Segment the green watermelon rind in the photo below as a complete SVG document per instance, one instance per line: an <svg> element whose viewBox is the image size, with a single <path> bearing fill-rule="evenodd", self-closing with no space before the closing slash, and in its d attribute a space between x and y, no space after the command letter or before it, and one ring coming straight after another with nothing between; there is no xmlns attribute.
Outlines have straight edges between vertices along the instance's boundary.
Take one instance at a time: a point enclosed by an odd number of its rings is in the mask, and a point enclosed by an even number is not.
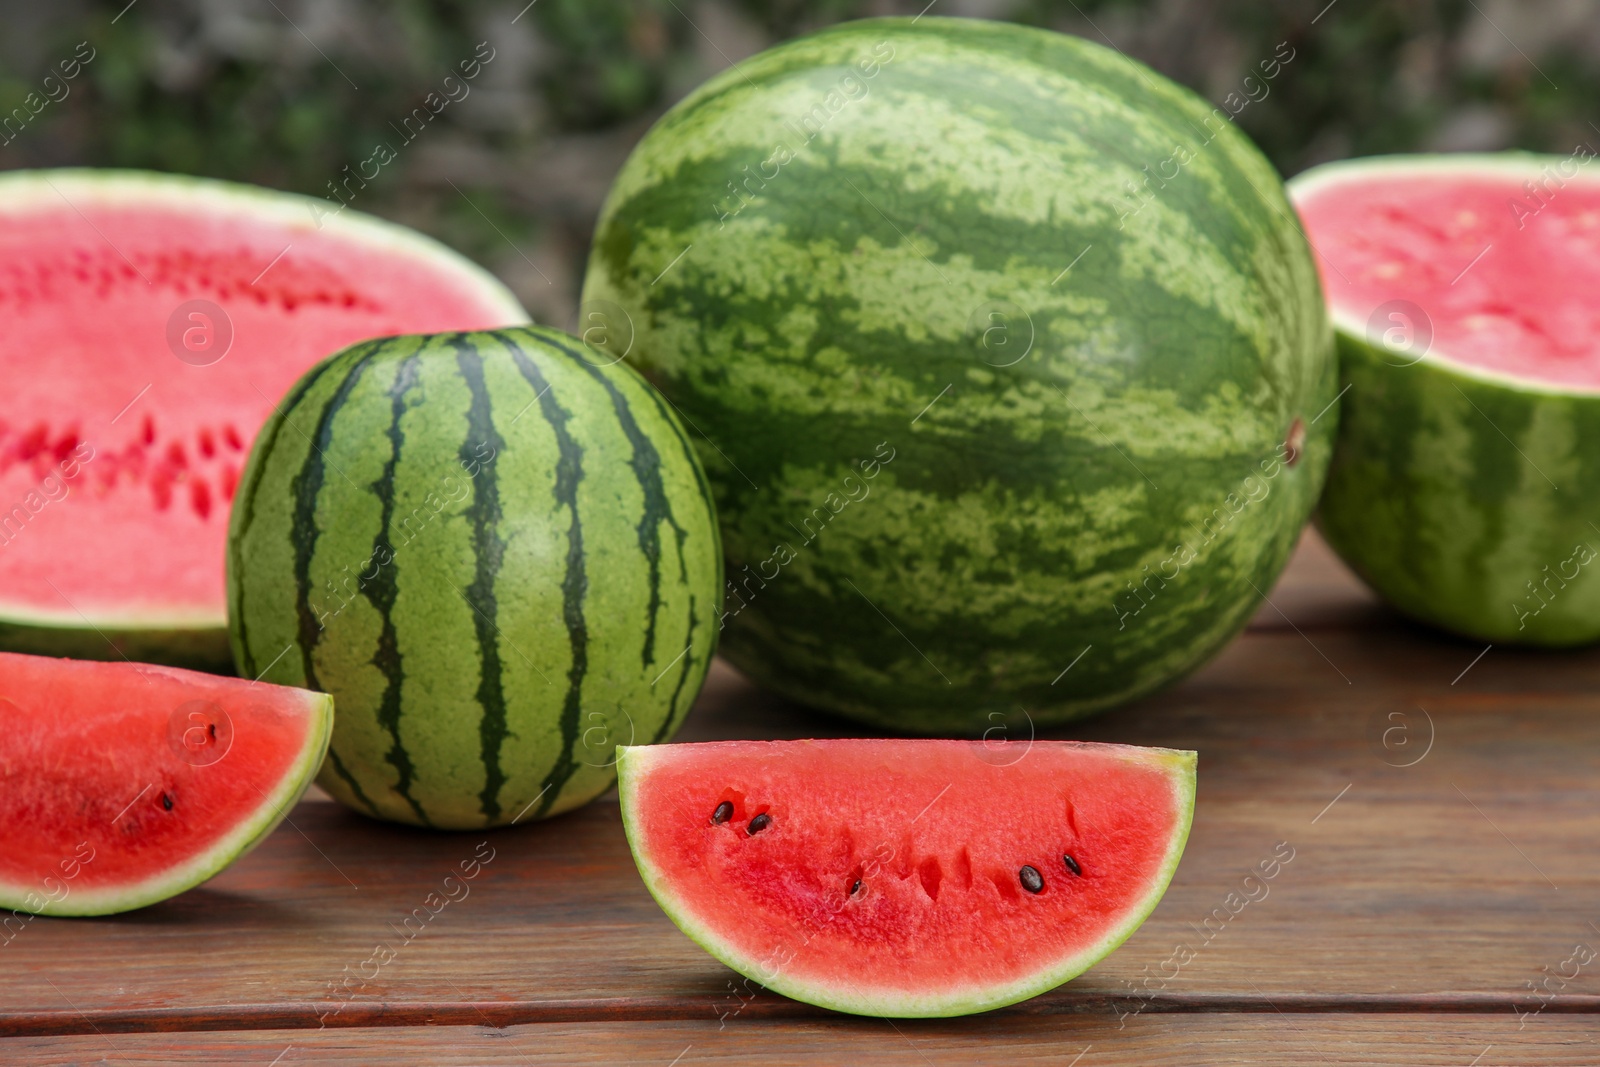
<svg viewBox="0 0 1600 1067"><path fill-rule="evenodd" d="M20 653L80 659L107 660L123 657L130 661L160 663L225 674L233 674L233 661L225 627L220 630L202 620L184 617L165 619L145 618L143 627L119 626L108 621L102 626L75 624L66 620L40 618L25 622L13 609L7 618L0 618L0 649Z"/></svg>
<svg viewBox="0 0 1600 1067"><path fill-rule="evenodd" d="M1600 472L1588 458L1600 454L1600 391L1524 379L1454 361L1437 348L1400 357L1371 342L1359 313L1329 301L1339 347L1343 397L1339 432L1316 522L1327 541L1353 570L1402 614L1472 640L1544 647L1569 647L1600 641L1600 578L1583 571L1542 604L1526 588L1572 557L1578 545L1600 546ZM1316 167L1289 181L1290 197L1301 202L1347 181L1458 173L1539 180L1542 169L1562 163L1561 157L1508 153L1371 157ZM1600 183L1600 175L1581 171L1567 182Z"/></svg>
<svg viewBox="0 0 1600 1067"><path fill-rule="evenodd" d="M625 311L633 329L628 357L686 414L719 499L731 582L724 656L759 683L803 703L902 732L942 735L979 730L1023 706L1038 724L1058 723L1148 694L1195 669L1238 633L1283 568L1319 493L1337 419L1335 351L1313 259L1272 166L1219 109L1134 61L1085 40L1009 23L930 17L847 22L767 50L707 82L660 119L627 160L602 207L584 283L586 321ZM1025 313L1038 339L1024 363L981 362L969 316L998 301ZM1305 430L1298 464L1268 477L1270 493L1241 513L1234 505L1289 437ZM1200 554L1124 632L1123 617L1183 545ZM896 450L862 504L839 501L878 441ZM1169 187L1149 183L1176 143L1201 146ZM812 141L796 122L837 111ZM930 133L897 141L892 131L913 122ZM1196 533L1220 513L1224 534ZM1144 182L1141 206L1122 189Z"/></svg>
<svg viewBox="0 0 1600 1067"><path fill-rule="evenodd" d="M781 971L773 978L768 962L735 951L708 926L680 906L665 878L642 846L630 814L638 805L638 786L656 754L649 745L618 748L618 793L625 832L635 863L649 892L666 915L686 936L726 966L771 990L795 1000L848 1014L897 1018L946 1018L985 1012L1030 999L1081 975L1124 943L1155 910L1175 874L1191 831L1196 793L1197 754L1192 751L1142 747L1137 757L1164 770L1172 783L1178 815L1163 862L1144 896L1132 905L1123 920L1098 941L1052 967L1026 979L965 994L918 997L901 992L856 994L792 979Z"/></svg>
<svg viewBox="0 0 1600 1067"><path fill-rule="evenodd" d="M402 225L338 205L326 199L214 179L127 169L64 168L12 171L0 175L0 219L41 206L59 208L64 198L71 205L173 206L190 211L209 207L246 210L263 219L310 231L325 230L379 255L410 258L461 280L506 318L506 325L529 322L528 314L511 291L491 273L441 242ZM16 651L81 658L148 660L201 669L227 670L231 662L225 614L182 612L127 615L72 609L48 614L26 604L8 604L0 594L0 647Z"/></svg>
<svg viewBox="0 0 1600 1067"><path fill-rule="evenodd" d="M87 888L66 880L67 894L36 909L26 908L26 897L39 894L38 886L10 886L0 883L0 908L51 916L78 917L109 915L130 911L166 900L208 881L256 847L272 833L309 788L321 766L331 738L334 719L333 697L304 691L305 706L312 723L299 753L273 790L250 815L209 848L160 875L128 886ZM227 756L207 768L217 774L226 774Z"/></svg>

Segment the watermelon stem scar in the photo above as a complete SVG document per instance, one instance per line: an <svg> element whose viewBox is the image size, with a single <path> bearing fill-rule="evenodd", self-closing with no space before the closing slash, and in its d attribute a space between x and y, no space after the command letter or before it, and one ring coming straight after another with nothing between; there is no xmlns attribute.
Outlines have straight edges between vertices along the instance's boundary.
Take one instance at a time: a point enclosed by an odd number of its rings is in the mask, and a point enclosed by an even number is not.
<svg viewBox="0 0 1600 1067"><path fill-rule="evenodd" d="M1296 417L1290 427L1286 436L1282 452L1285 465L1291 467L1297 463L1303 450L1306 432L1305 422L1301 418Z"/></svg>

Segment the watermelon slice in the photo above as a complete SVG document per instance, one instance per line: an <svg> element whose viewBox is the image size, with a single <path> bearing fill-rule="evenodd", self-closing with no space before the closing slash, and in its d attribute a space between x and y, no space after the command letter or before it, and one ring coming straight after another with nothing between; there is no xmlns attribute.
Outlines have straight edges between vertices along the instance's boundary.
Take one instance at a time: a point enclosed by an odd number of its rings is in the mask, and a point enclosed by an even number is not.
<svg viewBox="0 0 1600 1067"><path fill-rule="evenodd" d="M514 296L488 274L429 238L324 201L209 181L129 172L26 171L0 176L0 397L0 644L15 649L94 657L225 664L224 547L230 502L252 438L293 382L315 361L355 341L381 335L501 326L527 321Z"/></svg>
<svg viewBox="0 0 1600 1067"><path fill-rule="evenodd" d="M981 742L913 740L818 740L785 742L726 742L618 748L622 815L636 862L651 892L674 923L715 957L755 982L798 1000L850 1013L899 1017L962 1015L1030 998L1081 973L1121 944L1155 908L1174 873L1189 832L1195 792L1195 753L1065 741L991 746Z"/></svg>
<svg viewBox="0 0 1600 1067"><path fill-rule="evenodd" d="M1295 177L1289 188L1316 251L1339 342L1342 388L1337 442L1318 521L1328 541L1369 584L1405 613L1483 642L1568 646L1600 640L1600 536L1600 302L1600 166L1592 149L1582 145L1569 157L1522 154L1382 157L1327 164Z"/></svg>
<svg viewBox="0 0 1600 1067"><path fill-rule="evenodd" d="M266 837L302 795L320 766L332 732L332 697L307 691L158 666L61 660L0 652L0 908L51 915L96 915L127 911L171 897L210 878Z"/></svg>

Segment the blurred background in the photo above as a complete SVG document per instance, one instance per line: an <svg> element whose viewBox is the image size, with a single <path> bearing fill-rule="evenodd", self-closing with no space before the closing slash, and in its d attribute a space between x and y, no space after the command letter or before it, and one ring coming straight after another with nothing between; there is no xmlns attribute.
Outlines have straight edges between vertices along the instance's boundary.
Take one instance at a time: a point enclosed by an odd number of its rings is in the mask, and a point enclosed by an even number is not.
<svg viewBox="0 0 1600 1067"><path fill-rule="evenodd" d="M613 174L655 117L708 76L780 40L835 22L887 13L977 16L1044 26L1113 45L1231 110L1245 99L1237 119L1286 177L1327 159L1397 151L1529 149L1569 154L1579 142L1600 147L1600 4L1591 0L1076 0L916 0L546 0L501 2L378 0L0 0L0 169L71 165L139 167L229 178L325 197L354 167L376 172L350 206L414 225L496 270L540 321L571 328L592 224ZM473 58L485 60L471 82L443 82ZM392 162L369 163L379 142L400 146ZM403 125L433 92L437 114ZM1275 57L1281 64L1269 81L1259 74Z"/></svg>

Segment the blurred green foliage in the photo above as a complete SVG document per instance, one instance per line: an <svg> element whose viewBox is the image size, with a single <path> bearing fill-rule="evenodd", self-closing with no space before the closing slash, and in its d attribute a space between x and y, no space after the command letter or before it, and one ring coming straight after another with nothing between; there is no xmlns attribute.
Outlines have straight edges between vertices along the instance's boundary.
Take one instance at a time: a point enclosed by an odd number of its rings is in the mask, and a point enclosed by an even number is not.
<svg viewBox="0 0 1600 1067"><path fill-rule="evenodd" d="M134 5L63 1L46 9L0 0L0 117L19 106L85 41L95 54L67 90L0 146L0 168L76 164L148 168L211 175L326 196L344 168L369 157L379 142L401 148L354 206L419 225L497 267L538 313L558 321L572 301L589 228L613 171L653 118L713 71L784 38L850 17L923 11L925 0L544 0L495 3L464 0L140 0ZM1565 153L1581 140L1600 146L1591 106L1600 96L1600 9L1570 0L1299 0L1292 2L1128 0L936 0L930 15L979 14L1058 29L1120 48L1217 102L1259 80L1238 121L1286 175L1330 158L1383 152L1517 147ZM408 145L397 127L483 43L494 52L461 100L451 104ZM1285 44L1294 54L1272 80L1260 83L1260 66Z"/></svg>

